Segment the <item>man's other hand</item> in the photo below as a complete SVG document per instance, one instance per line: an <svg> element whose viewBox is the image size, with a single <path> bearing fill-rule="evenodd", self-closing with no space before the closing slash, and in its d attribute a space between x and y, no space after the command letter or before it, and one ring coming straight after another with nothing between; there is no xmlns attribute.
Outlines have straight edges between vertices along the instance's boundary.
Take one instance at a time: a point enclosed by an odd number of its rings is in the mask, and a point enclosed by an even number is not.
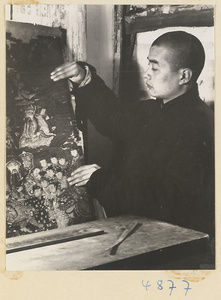
<svg viewBox="0 0 221 300"><path fill-rule="evenodd" d="M94 164L90 165L85 165L80 167L73 172L72 171L71 177L68 178L68 181L70 185L82 186L86 185L86 184L89 180L91 176L96 170L100 169L100 168L97 164Z"/></svg>
<svg viewBox="0 0 221 300"><path fill-rule="evenodd" d="M71 81L77 84L79 84L84 80L86 72L85 71L85 70L76 63L74 62L69 62L63 64L58 67L50 74L50 78L54 81L56 81L67 78L71 79Z"/></svg>

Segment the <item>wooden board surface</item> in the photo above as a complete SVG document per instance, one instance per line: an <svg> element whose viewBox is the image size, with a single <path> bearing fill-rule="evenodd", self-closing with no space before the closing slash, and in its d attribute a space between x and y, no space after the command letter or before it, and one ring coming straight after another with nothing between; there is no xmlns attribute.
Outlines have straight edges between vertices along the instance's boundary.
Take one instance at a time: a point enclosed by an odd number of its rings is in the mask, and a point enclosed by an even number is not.
<svg viewBox="0 0 221 300"><path fill-rule="evenodd" d="M93 236L97 236L104 233L104 231L100 229L95 228L77 229L76 231L75 226L66 227L61 229L56 229L49 231L44 232L40 232L33 234L14 237L7 239L6 246L6 253L11 253L24 250L36 248L66 242L89 237Z"/></svg>
<svg viewBox="0 0 221 300"><path fill-rule="evenodd" d="M162 222L145 218L132 216L121 216L118 217L81 224L58 230L56 230L59 237L62 233L66 236L68 231L72 233L82 231L93 230L104 231L105 234L85 238L78 240L70 241L12 253L6 255L6 269L19 271L32 270L80 270L94 268L101 265L122 260L158 250L174 246L208 239L208 235L203 233ZM133 234L126 238L119 246L115 255L110 255L110 248L115 242L126 228L134 221L138 222L140 225ZM17 241L21 242L22 237L19 237L7 242L7 250ZM25 243L28 244L28 238L32 239L31 235L25 237L26 239ZM49 231L41 234L49 235ZM56 232L54 231L54 237L56 237Z"/></svg>

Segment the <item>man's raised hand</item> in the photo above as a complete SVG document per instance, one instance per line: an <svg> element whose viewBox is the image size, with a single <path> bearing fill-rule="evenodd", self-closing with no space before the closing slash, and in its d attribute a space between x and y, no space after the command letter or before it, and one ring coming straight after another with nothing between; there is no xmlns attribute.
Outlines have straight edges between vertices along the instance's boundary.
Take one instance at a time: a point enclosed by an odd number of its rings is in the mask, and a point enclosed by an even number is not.
<svg viewBox="0 0 221 300"><path fill-rule="evenodd" d="M85 70L76 63L74 62L67 62L69 63L65 63L56 68L52 73L51 71L50 78L54 81L56 81L67 78L71 79L71 81L77 84L79 84L84 80L85 76Z"/></svg>

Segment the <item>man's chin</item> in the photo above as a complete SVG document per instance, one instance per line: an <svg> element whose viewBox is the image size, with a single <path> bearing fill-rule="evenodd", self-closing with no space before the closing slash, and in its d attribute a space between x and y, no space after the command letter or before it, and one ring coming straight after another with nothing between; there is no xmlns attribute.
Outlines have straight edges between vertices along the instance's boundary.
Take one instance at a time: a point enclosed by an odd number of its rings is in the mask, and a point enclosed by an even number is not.
<svg viewBox="0 0 221 300"><path fill-rule="evenodd" d="M155 92L148 89L148 93L152 98L156 98L156 96L157 98L156 93L153 93Z"/></svg>

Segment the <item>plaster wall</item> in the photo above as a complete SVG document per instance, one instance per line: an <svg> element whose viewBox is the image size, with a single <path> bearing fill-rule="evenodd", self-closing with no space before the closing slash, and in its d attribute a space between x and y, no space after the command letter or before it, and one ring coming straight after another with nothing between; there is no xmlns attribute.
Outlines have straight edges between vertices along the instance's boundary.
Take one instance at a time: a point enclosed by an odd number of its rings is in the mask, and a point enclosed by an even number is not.
<svg viewBox="0 0 221 300"><path fill-rule="evenodd" d="M87 11L86 16L87 24L86 31L87 33L86 42L87 62L95 67L99 76L105 81L106 85L112 89L113 85L113 61L114 55L113 44L113 33L114 23L113 13L114 5L87 5L86 10ZM96 163L102 166L107 166L111 159L112 145L109 139L104 137L97 132L92 124L88 121L88 140L87 163Z"/></svg>

